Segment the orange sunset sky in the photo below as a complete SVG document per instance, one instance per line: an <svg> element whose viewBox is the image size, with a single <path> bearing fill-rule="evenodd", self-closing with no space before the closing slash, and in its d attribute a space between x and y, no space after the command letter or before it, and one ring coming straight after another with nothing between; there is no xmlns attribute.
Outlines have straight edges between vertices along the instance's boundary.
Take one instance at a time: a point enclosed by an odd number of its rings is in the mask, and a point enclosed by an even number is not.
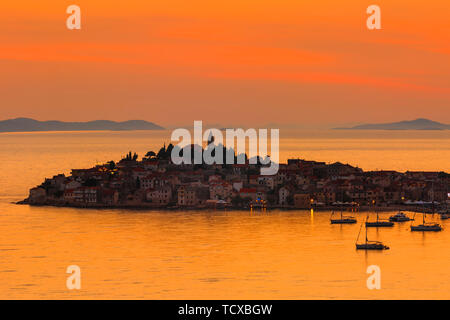
<svg viewBox="0 0 450 320"><path fill-rule="evenodd" d="M226 0L145 0L110 1L102 0L15 0L0 3L0 71L1 120L16 117L30 117L41 120L83 120L105 119L116 120L143 119L167 126L191 123L194 119L212 123L251 125L269 123L292 124L326 124L393 121L424 117L450 124L450 1L446 0L366 0ZM381 7L382 29L370 31L366 27L366 7L374 3ZM66 29L66 8L72 4L80 5L82 14L82 30Z"/></svg>

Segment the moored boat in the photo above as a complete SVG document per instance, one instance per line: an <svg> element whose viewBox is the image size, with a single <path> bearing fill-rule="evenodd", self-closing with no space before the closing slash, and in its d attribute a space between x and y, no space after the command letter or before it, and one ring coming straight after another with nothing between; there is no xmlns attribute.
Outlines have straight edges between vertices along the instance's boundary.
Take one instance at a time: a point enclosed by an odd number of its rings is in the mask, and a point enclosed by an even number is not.
<svg viewBox="0 0 450 320"><path fill-rule="evenodd" d="M353 217L350 216L344 217L341 210L340 217L340 219L330 219L331 224L353 224L357 222L357 220ZM333 212L331 218L334 214L334 210Z"/></svg>
<svg viewBox="0 0 450 320"><path fill-rule="evenodd" d="M381 242L377 241L369 241L366 243L360 244L356 244L356 248L358 249L369 250L386 250L390 249L389 247L385 245Z"/></svg>
<svg viewBox="0 0 450 320"><path fill-rule="evenodd" d="M378 212L377 213L377 220L374 222L370 222L366 221L365 225L367 226L365 227L391 227L395 224L393 222L380 220Z"/></svg>
<svg viewBox="0 0 450 320"><path fill-rule="evenodd" d="M387 221L376 221L374 222L366 222L366 227L391 227L395 224L393 222Z"/></svg>
<svg viewBox="0 0 450 320"><path fill-rule="evenodd" d="M342 219L337 219L331 220L331 224L353 224L357 222L357 220L353 218L346 218Z"/></svg>
<svg viewBox="0 0 450 320"><path fill-rule="evenodd" d="M367 226L366 224L365 233L366 231L365 238L365 242L363 243L359 243L358 245L358 240L360 235L361 229L359 231L357 239L355 244L357 250L386 250L390 249L390 248L379 241L372 241L368 240L367 231ZM366 221L367 223L367 218ZM363 224L361 227L362 228Z"/></svg>
<svg viewBox="0 0 450 320"><path fill-rule="evenodd" d="M442 231L442 227L440 224L436 223L426 223L425 220L425 213L423 213L423 223L415 226L411 225L411 231Z"/></svg>
<svg viewBox="0 0 450 320"><path fill-rule="evenodd" d="M421 224L423 225L411 226L411 231L442 231L442 227L438 224Z"/></svg>
<svg viewBox="0 0 450 320"><path fill-rule="evenodd" d="M400 212L390 217L389 220L392 222L404 222L411 221L414 219L410 218L402 212Z"/></svg>

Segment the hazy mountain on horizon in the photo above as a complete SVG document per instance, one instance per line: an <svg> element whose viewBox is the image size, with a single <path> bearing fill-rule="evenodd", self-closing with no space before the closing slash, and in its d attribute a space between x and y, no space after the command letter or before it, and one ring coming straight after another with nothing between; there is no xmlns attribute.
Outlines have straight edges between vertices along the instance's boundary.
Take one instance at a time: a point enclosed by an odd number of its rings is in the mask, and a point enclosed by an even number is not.
<svg viewBox="0 0 450 320"><path fill-rule="evenodd" d="M359 125L352 127L348 127L332 128L338 130L450 130L450 125L441 123L427 119L420 118L414 120L389 123L371 124L365 124Z"/></svg>
<svg viewBox="0 0 450 320"><path fill-rule="evenodd" d="M28 118L14 118L16 119L11 119L0 121L0 132L22 132L57 131L119 131L142 130L163 130L164 128L153 123L142 120L132 120L120 122L105 120L99 120L84 122L76 122L50 121L40 121Z"/></svg>

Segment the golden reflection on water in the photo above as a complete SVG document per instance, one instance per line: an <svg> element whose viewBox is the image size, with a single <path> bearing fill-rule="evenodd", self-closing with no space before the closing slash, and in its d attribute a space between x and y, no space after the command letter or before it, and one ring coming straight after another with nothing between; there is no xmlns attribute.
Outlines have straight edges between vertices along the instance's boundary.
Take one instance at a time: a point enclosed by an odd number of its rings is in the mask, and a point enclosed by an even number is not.
<svg viewBox="0 0 450 320"><path fill-rule="evenodd" d="M363 299L381 298L410 299L429 298L450 299L448 287L450 278L448 272L450 257L447 245L450 238L448 231L426 234L409 232L409 223L397 224L393 228L369 229L369 239L383 241L392 248L383 252L364 252L355 250L355 243L360 225L333 225L329 223L330 212L288 211L249 212L245 211L184 212L104 210L86 210L1 205L0 249L1 298L144 298L165 299L212 298L267 299L271 298L302 299L340 298ZM78 265L82 272L82 291L67 291L65 269L72 264ZM366 289L366 268L373 264L379 265L382 272L382 289L378 291ZM357 214L359 222L364 221L366 213ZM444 221L444 228L448 229L450 225Z"/></svg>
<svg viewBox="0 0 450 320"><path fill-rule="evenodd" d="M355 251L355 240L366 213L356 213L358 225L333 225L329 224L330 212L310 211L241 211L187 212L104 210L17 206L9 203L24 198L28 189L56 173L69 171L72 167L85 167L103 161L118 158L129 150L146 151L159 147L162 136L145 134L143 139L136 133L49 133L33 134L0 135L0 155L2 159L0 174L0 299L36 298L41 299L95 298L214 299L346 299L449 299L450 223L442 220L444 231L437 233L413 233L409 231L410 223L397 224L392 228L368 230L369 239L384 241L392 249L381 252ZM372 168L384 163L383 169L391 169L403 163L411 170L423 164L424 169L440 168L449 171L449 140L444 137L432 138L425 142L405 140L401 149L398 142L375 142L355 147L355 139L348 138L340 150L335 139L316 141L314 151L309 142L302 139L287 144L306 150L298 156L313 159L330 157L329 161L352 156L364 168ZM82 274L82 289L70 291L66 288L66 267L73 264L80 266ZM381 267L382 290L368 290L366 286L366 268L373 263ZM379 217L386 218L389 213L381 213ZM426 157L436 157L429 163ZM426 221L438 220L429 216Z"/></svg>

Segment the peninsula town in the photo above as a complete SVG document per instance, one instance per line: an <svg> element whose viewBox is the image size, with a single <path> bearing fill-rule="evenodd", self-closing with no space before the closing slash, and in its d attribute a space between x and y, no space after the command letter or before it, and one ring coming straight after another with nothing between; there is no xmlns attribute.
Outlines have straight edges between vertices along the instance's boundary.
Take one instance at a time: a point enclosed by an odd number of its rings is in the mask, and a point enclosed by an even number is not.
<svg viewBox="0 0 450 320"><path fill-rule="evenodd" d="M266 208L307 209L334 208L346 206L362 208L411 206L429 208L436 206L446 208L449 201L450 174L443 172L426 172L366 171L348 164L319 162L300 159L290 159L285 163L280 163L278 172L274 175L260 175L261 163L252 164L247 157L244 164L174 164L171 160L171 152L174 147L170 144L161 148L157 153L150 150L140 161L137 154L129 153L118 162L110 161L104 164L85 169L72 169L70 175L59 174L47 179L40 185L31 189L28 197L19 204L83 207L92 208L140 208L185 209L220 208L241 209L261 207Z"/></svg>

